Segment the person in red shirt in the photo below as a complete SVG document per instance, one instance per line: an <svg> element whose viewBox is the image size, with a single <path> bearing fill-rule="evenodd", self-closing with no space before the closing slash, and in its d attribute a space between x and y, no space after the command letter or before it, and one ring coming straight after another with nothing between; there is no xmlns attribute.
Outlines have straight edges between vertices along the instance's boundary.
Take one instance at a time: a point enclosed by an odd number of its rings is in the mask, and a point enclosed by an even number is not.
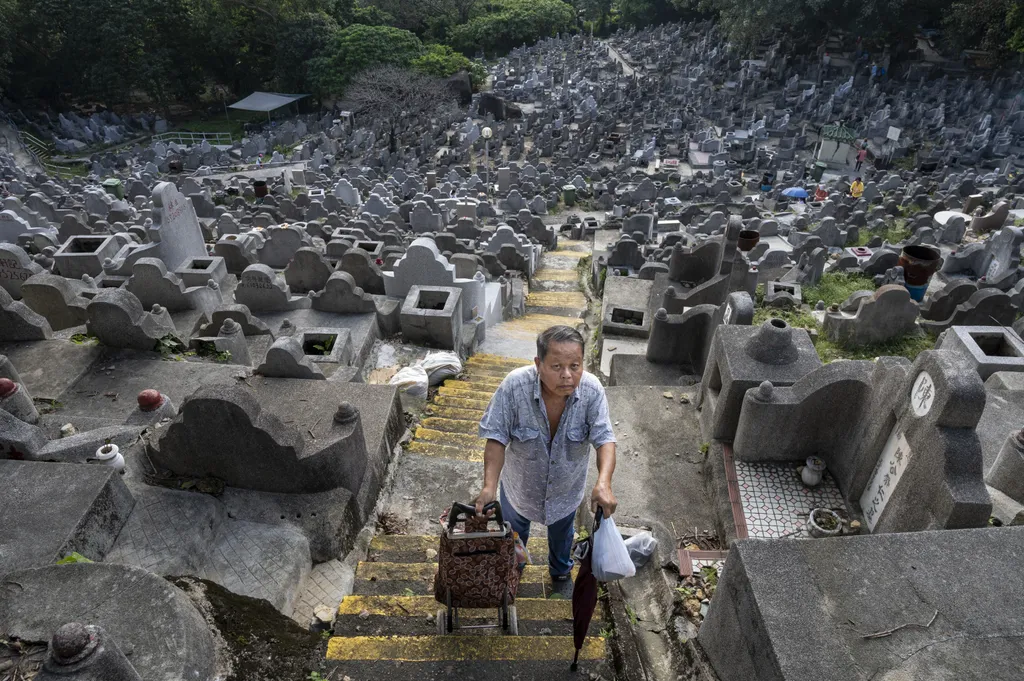
<svg viewBox="0 0 1024 681"><path fill-rule="evenodd" d="M863 147L857 152L856 160L855 171L860 171L867 154L867 147Z"/></svg>

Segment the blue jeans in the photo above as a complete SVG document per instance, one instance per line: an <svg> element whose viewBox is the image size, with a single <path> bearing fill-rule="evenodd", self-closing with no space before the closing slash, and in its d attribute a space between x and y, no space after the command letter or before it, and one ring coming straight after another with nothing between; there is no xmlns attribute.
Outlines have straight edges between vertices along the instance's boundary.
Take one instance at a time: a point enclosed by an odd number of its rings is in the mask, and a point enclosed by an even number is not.
<svg viewBox="0 0 1024 681"><path fill-rule="evenodd" d="M547 526L549 549L549 572L554 577L564 576L570 574L572 567L572 559L571 554L574 535L575 512L558 521ZM531 521L519 515L507 499L502 488L499 494L503 519L509 523L514 531L518 533L524 544L528 542L531 525Z"/></svg>

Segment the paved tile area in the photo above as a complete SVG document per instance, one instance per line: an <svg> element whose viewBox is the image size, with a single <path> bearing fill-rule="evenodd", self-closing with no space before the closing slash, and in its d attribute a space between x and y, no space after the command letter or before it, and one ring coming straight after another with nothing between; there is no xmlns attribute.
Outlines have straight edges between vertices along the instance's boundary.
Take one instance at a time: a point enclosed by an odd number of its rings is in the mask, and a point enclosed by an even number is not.
<svg viewBox="0 0 1024 681"><path fill-rule="evenodd" d="M845 509L845 503L833 478L827 473L820 484L814 488L808 488L803 484L795 464L760 463L736 462L735 467L740 499L749 537L774 538L799 534L804 525L811 510L818 507Z"/></svg>

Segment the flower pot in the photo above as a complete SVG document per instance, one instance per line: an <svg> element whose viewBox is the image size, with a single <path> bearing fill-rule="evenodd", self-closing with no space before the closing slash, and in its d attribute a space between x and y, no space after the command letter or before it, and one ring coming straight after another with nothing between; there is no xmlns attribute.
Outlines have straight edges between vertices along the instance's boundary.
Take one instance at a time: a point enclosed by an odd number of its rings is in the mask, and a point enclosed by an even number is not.
<svg viewBox="0 0 1024 681"><path fill-rule="evenodd" d="M268 189L266 181L260 180L255 180L254 183L254 193L257 198L262 198L268 195L269 190Z"/></svg>
<svg viewBox="0 0 1024 681"><path fill-rule="evenodd" d="M812 456L807 458L805 465L801 473L801 477L804 484L809 487L815 487L821 482L826 466L824 461L820 457Z"/></svg>
<svg viewBox="0 0 1024 681"><path fill-rule="evenodd" d="M913 295L912 287L926 286L932 276L938 269L942 262L941 253L936 249L920 245L909 245L902 249L897 265L903 267L905 282Z"/></svg>
<svg viewBox="0 0 1024 681"><path fill-rule="evenodd" d="M842 528L842 521L838 514L829 509L821 508L815 508L810 512L808 520L808 529L812 537L820 538L834 536L838 534Z"/></svg>
<svg viewBox="0 0 1024 681"><path fill-rule="evenodd" d="M741 230L739 233L737 244L738 249L743 252L747 252L753 249L759 241L760 235L758 231L754 230Z"/></svg>

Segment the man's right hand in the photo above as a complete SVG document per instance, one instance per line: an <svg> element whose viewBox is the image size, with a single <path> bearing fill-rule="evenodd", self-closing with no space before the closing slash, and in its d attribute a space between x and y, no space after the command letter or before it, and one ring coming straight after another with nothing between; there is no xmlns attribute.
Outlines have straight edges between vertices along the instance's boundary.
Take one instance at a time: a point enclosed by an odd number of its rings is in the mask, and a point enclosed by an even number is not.
<svg viewBox="0 0 1024 681"><path fill-rule="evenodd" d="M476 500L475 503L476 514L479 515L483 514L483 510L486 505L496 500L497 496L497 490L492 488L484 487L481 491Z"/></svg>

